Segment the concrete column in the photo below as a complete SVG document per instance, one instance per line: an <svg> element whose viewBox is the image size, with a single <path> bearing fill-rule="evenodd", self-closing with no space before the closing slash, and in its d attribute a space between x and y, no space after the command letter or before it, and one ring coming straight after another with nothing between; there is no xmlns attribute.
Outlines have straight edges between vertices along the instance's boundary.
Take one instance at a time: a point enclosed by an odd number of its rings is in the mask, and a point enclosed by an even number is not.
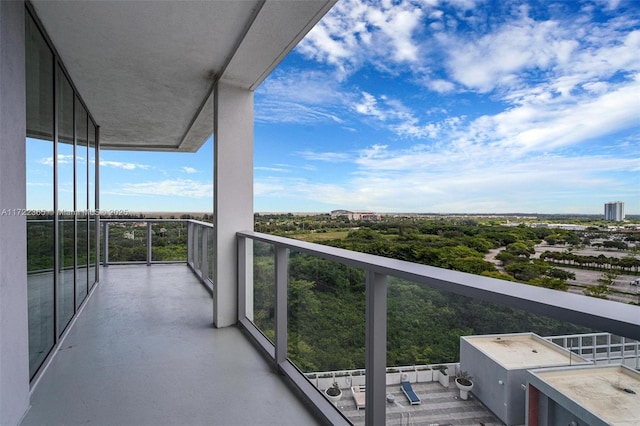
<svg viewBox="0 0 640 426"><path fill-rule="evenodd" d="M24 27L25 17L25 5L23 1L0 1L0 230L0 425L17 425L29 406L28 323L26 261L26 217L19 211L26 208L26 156L25 43Z"/></svg>
<svg viewBox="0 0 640 426"><path fill-rule="evenodd" d="M238 290L236 232L253 230L253 91L239 88L219 81L214 89L214 212L215 270L213 305L214 324L218 327L225 327L236 323L238 319Z"/></svg>

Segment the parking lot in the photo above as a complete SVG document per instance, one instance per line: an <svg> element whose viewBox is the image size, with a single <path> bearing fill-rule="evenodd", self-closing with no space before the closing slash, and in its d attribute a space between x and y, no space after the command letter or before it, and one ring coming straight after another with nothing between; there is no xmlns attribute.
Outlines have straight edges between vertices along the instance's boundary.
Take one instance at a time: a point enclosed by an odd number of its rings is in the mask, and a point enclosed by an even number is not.
<svg viewBox="0 0 640 426"><path fill-rule="evenodd" d="M640 302L640 286L631 285L630 282L640 278L634 275L621 274L616 278L607 295L607 299L624 303L635 302ZM577 294L584 294L585 287L599 285L598 279L603 276L603 271L588 270L561 266L556 267L574 273L577 279L568 281L569 287L568 291ZM622 258L628 256L628 252L611 249L601 249L589 248L580 250L573 250L572 253L583 256L596 256L603 255L609 257L613 257ZM568 246L557 245L551 246L544 243L535 247L536 253L531 257L538 258L545 250L560 252L566 251ZM495 263L499 270L505 271L499 266L500 262L495 260L495 255L505 248L493 249L484 259Z"/></svg>

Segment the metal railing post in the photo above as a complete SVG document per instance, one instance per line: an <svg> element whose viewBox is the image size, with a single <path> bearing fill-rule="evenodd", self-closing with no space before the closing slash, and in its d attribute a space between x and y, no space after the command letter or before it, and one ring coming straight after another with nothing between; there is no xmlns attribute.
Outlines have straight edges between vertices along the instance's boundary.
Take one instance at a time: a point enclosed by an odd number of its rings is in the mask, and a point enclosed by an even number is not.
<svg viewBox="0 0 640 426"><path fill-rule="evenodd" d="M191 265L193 262L193 252L192 248L193 238L193 225L191 222L187 222L187 263Z"/></svg>
<svg viewBox="0 0 640 426"><path fill-rule="evenodd" d="M380 274L370 270L366 270L366 338L365 343L366 399L365 426L380 426L385 425L386 417L386 361L387 339L387 300L386 275Z"/></svg>
<svg viewBox="0 0 640 426"><path fill-rule="evenodd" d="M275 358L276 366L287 360L287 303L288 281L288 249L278 245L275 252L275 282L276 287L275 292Z"/></svg>
<svg viewBox="0 0 640 426"><path fill-rule="evenodd" d="M238 269L237 273L238 279L238 321L245 319L247 315L247 306L246 302L247 292L247 252L246 248L247 244L247 237L237 237L237 255L238 261L237 265Z"/></svg>
<svg viewBox="0 0 640 426"><path fill-rule="evenodd" d="M193 266L196 271L199 270L200 266L199 250L198 241L200 230L199 226L195 223L192 228L193 229L192 234L192 256Z"/></svg>
<svg viewBox="0 0 640 426"><path fill-rule="evenodd" d="M202 282L204 283L208 277L208 232L209 232L208 228L201 227L202 236L201 251L201 260L200 265Z"/></svg>
<svg viewBox="0 0 640 426"><path fill-rule="evenodd" d="M103 263L103 267L108 267L108 262L109 252L108 248L109 244L109 223L103 221L104 227L103 233L104 235L103 246L104 258Z"/></svg>
<svg viewBox="0 0 640 426"><path fill-rule="evenodd" d="M151 266L152 256L152 222L148 221L147 222L147 236L146 240L147 248L147 253L146 258L147 262L147 266Z"/></svg>

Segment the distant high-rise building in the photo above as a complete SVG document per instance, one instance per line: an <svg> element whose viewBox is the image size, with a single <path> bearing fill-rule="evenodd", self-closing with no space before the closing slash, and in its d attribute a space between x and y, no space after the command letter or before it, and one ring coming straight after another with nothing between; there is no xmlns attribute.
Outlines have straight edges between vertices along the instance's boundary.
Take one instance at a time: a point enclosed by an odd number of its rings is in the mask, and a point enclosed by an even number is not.
<svg viewBox="0 0 640 426"><path fill-rule="evenodd" d="M624 206L624 202L620 201L605 203L604 208L604 216L605 220L610 221L623 221L625 218Z"/></svg>

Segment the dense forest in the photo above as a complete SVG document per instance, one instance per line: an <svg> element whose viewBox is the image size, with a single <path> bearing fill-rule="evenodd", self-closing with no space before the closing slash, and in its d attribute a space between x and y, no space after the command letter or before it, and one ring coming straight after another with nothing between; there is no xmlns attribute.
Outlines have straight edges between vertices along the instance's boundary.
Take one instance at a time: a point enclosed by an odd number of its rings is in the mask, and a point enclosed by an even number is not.
<svg viewBox="0 0 640 426"><path fill-rule="evenodd" d="M532 259L534 245L543 241L570 246L590 244L590 240L601 238L605 235L595 228L585 233L544 227L509 226L466 219L407 219L389 218L374 222L346 222L342 220L257 217L256 228L285 236L315 241L336 247L560 290L565 290L573 275L542 259ZM429 288L415 283L388 278L388 324L387 365L391 366L453 362L459 358L459 337L465 335L532 331L543 336L597 331L504 307ZM289 262L288 356L305 372L364 368L365 313L365 280L364 271L292 251ZM254 321L270 339L274 339L274 254L272 245L257 242L254 246ZM495 248L500 250L496 257L504 264L502 272L484 258L487 253ZM631 242L637 241L635 233L620 237Z"/></svg>

